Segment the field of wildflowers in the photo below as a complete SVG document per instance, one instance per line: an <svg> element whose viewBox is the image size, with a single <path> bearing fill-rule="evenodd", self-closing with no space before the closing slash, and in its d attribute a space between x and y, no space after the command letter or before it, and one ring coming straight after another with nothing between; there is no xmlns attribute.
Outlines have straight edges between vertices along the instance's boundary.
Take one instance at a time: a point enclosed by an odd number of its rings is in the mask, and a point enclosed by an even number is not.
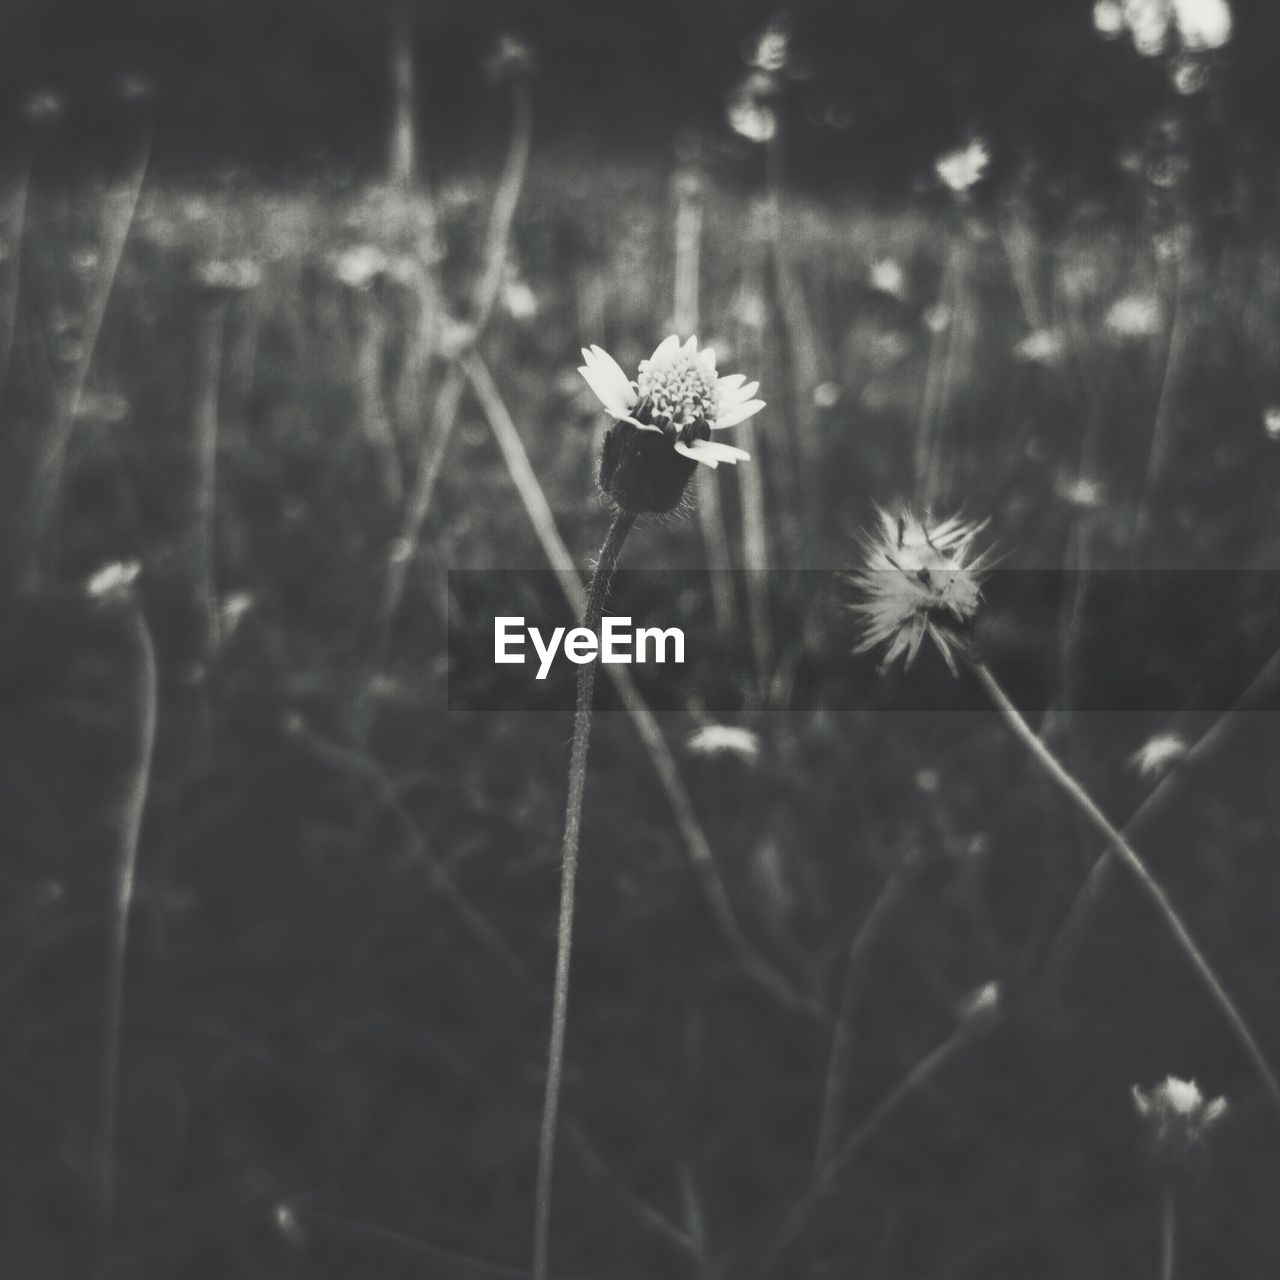
<svg viewBox="0 0 1280 1280"><path fill-rule="evenodd" d="M592 1277L596 1280L1205 1276L1259 1280L1280 1273L1280 974L1276 692L1280 679L1280 209L1258 174L1209 198L1187 132L1231 26L1224 5L1099 3L1096 30L1169 65L1171 104L1100 191L967 135L924 167L909 199L813 190L787 180L786 26L767 27L726 107L725 138L683 135L667 154L589 162L534 132L539 88L525 47L505 38L487 66L511 130L499 160L419 173L412 131L393 142L388 180L265 184L233 171L206 180L152 172L147 83L121 87L122 139L96 177L52 163L64 103L34 96L0 192L0 1263L13 1276ZM742 664L680 680L674 709L612 671L594 716L594 665L579 668L578 703L482 710L450 696L456 571L551 571L565 622L597 625L618 565L682 584L660 601L703 650L741 640ZM1149 672L1164 696L1116 694L1116 670ZM882 666L854 708L839 689Z"/></svg>

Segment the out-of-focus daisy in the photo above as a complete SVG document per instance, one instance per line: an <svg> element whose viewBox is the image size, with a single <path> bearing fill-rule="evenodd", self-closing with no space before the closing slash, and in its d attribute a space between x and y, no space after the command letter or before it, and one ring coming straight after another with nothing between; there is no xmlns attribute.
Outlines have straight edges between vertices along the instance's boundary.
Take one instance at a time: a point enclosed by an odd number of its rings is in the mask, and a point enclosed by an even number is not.
<svg viewBox="0 0 1280 1280"><path fill-rule="evenodd" d="M1125 28L1124 6L1117 0L1096 0L1093 11L1093 24L1098 33L1105 38L1112 39L1122 34Z"/></svg>
<svg viewBox="0 0 1280 1280"><path fill-rule="evenodd" d="M1051 365L1062 356L1065 349L1065 343L1061 333L1053 329L1037 329L1022 339L1014 348L1015 357L1024 362L1043 365Z"/></svg>
<svg viewBox="0 0 1280 1280"><path fill-rule="evenodd" d="M1141 294L1130 294L1117 299L1108 310L1105 320L1106 327L1114 336L1125 339L1137 339L1151 337L1160 330L1162 319L1160 303L1154 296Z"/></svg>
<svg viewBox="0 0 1280 1280"><path fill-rule="evenodd" d="M965 193L984 177L990 162L990 152L986 144L980 139L974 139L967 146L944 155L937 162L935 168L940 179L952 192Z"/></svg>
<svg viewBox="0 0 1280 1280"><path fill-rule="evenodd" d="M616 424L606 439L601 466L601 487L626 509L660 511L673 509L696 462L710 467L749 460L746 451L711 439L712 433L737 425L766 407L763 401L755 398L759 383L746 381L744 374L718 376L714 349L699 349L694 336L683 343L672 334L657 347L650 359L640 361L637 377L631 381L613 358L598 345L583 349L584 364L579 371Z"/></svg>
<svg viewBox="0 0 1280 1280"><path fill-rule="evenodd" d="M777 88L774 76L762 71L754 71L745 76L729 97L726 110L729 125L739 136L753 143L766 143L776 135L778 127L777 112L773 104Z"/></svg>
<svg viewBox="0 0 1280 1280"><path fill-rule="evenodd" d="M1270 439L1280 441L1280 405L1271 405L1266 408L1263 417L1264 430Z"/></svg>
<svg viewBox="0 0 1280 1280"><path fill-rule="evenodd" d="M332 261L333 273L341 283L352 289L365 290L369 288L387 273L390 264L386 255L375 246L365 244L351 247L336 255Z"/></svg>
<svg viewBox="0 0 1280 1280"><path fill-rule="evenodd" d="M930 333L937 335L946 331L951 322L951 311L945 304L937 303L927 308L923 314L923 321L926 328Z"/></svg>
<svg viewBox="0 0 1280 1280"><path fill-rule="evenodd" d="M538 310L538 300L532 289L516 270L509 267L504 277L501 292L501 304L506 313L514 320L525 321L536 317Z"/></svg>
<svg viewBox="0 0 1280 1280"><path fill-rule="evenodd" d="M23 114L30 123L38 125L50 124L56 121L66 112L66 97L56 89L44 88L32 92L25 99L22 106Z"/></svg>
<svg viewBox="0 0 1280 1280"><path fill-rule="evenodd" d="M1163 775L1174 765L1186 757L1189 745L1182 736L1173 732L1161 732L1152 736L1130 758L1129 765L1144 778L1153 780Z"/></svg>
<svg viewBox="0 0 1280 1280"><path fill-rule="evenodd" d="M208 293L219 294L242 292L252 289L261 281L261 269L249 258L230 259L207 259L196 265L194 279L198 288Z"/></svg>
<svg viewBox="0 0 1280 1280"><path fill-rule="evenodd" d="M760 755L759 737L752 730L739 726L709 724L698 729L689 738L685 746L691 754L709 756L734 756L749 764L757 763Z"/></svg>
<svg viewBox="0 0 1280 1280"><path fill-rule="evenodd" d="M537 60L532 50L524 41L509 33L500 35L485 63L485 73L491 83L498 84L526 78L537 70Z"/></svg>
<svg viewBox="0 0 1280 1280"><path fill-rule="evenodd" d="M790 37L786 27L775 21L765 28L747 55L748 64L763 71L773 73L780 72L787 66L790 50Z"/></svg>
<svg viewBox="0 0 1280 1280"><path fill-rule="evenodd" d="M968 1024L984 1022L994 1017L999 1013L1001 1001L1001 988L998 982L992 981L984 984L966 995L959 1003L957 1013L961 1022Z"/></svg>
<svg viewBox="0 0 1280 1280"><path fill-rule="evenodd" d="M824 381L816 386L813 393L813 398L815 406L821 409L831 409L840 401L842 390L839 384L833 381Z"/></svg>
<svg viewBox="0 0 1280 1280"><path fill-rule="evenodd" d="M1233 28L1232 13L1226 0L1172 0L1173 17L1183 44L1190 51L1207 51L1221 48L1231 39Z"/></svg>
<svg viewBox="0 0 1280 1280"><path fill-rule="evenodd" d="M109 563L98 570L89 578L84 588L90 597L99 601L108 601L123 598L131 591L141 572L141 565L136 561Z"/></svg>
<svg viewBox="0 0 1280 1280"><path fill-rule="evenodd" d="M253 595L246 591L234 591L222 597L219 607L220 631L222 642L226 643L232 636L255 603Z"/></svg>
<svg viewBox="0 0 1280 1280"><path fill-rule="evenodd" d="M1080 476L1069 480L1063 479L1057 487L1058 494L1068 505L1084 510L1096 509L1104 503L1105 491L1099 482L1088 477Z"/></svg>
<svg viewBox="0 0 1280 1280"><path fill-rule="evenodd" d="M891 258L882 258L873 263L869 272L869 280L871 288L899 300L905 300L907 292L905 272L899 263Z"/></svg>
<svg viewBox="0 0 1280 1280"><path fill-rule="evenodd" d="M862 653L883 643L888 645L880 665L883 672L899 655L905 655L905 667L911 667L926 636L934 642L953 674L958 674L954 654L963 647L963 632L969 627L981 601L981 582L987 563L986 555L971 555L974 539L985 525L966 522L954 517L936 524L905 511L895 514L879 511L880 529L865 538L865 567L849 579L863 597L851 607L862 623L862 635L853 652Z"/></svg>
<svg viewBox="0 0 1280 1280"><path fill-rule="evenodd" d="M1177 1165L1191 1157L1206 1137L1220 1122L1228 1110L1227 1100L1222 1097L1207 1101L1195 1081L1172 1076L1146 1090L1134 1084L1131 1091L1138 1117L1145 1123L1153 1154L1162 1164Z"/></svg>

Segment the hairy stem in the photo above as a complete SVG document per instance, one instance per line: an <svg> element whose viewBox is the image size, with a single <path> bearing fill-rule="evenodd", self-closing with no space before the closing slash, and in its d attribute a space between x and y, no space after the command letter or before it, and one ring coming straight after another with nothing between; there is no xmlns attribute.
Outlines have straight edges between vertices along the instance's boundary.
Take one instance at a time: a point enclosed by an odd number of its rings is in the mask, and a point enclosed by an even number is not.
<svg viewBox="0 0 1280 1280"><path fill-rule="evenodd" d="M1172 1181L1167 1181L1162 1194L1161 1215L1161 1249L1160 1280L1173 1280L1175 1257L1175 1236L1176 1194Z"/></svg>
<svg viewBox="0 0 1280 1280"><path fill-rule="evenodd" d="M561 861L561 890L548 1064L540 1134L536 1188L532 1272L533 1280L547 1280L553 1170L567 1022L575 888L592 711L596 662L587 662L579 668L569 773L569 783ZM616 568L621 549L634 522L635 514L618 510L608 531L589 587L582 626L598 634L605 599Z"/></svg>

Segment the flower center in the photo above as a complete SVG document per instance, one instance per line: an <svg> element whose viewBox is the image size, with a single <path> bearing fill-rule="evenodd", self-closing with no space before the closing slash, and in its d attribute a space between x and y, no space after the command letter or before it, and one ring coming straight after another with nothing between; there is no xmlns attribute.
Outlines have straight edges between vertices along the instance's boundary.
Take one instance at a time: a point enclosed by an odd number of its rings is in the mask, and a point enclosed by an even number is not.
<svg viewBox="0 0 1280 1280"><path fill-rule="evenodd" d="M644 360L640 362L637 381L637 387L640 398L650 400L653 420L661 425L663 419L679 428L713 416L717 381L714 365L709 366L705 353L691 353L680 349L661 360Z"/></svg>

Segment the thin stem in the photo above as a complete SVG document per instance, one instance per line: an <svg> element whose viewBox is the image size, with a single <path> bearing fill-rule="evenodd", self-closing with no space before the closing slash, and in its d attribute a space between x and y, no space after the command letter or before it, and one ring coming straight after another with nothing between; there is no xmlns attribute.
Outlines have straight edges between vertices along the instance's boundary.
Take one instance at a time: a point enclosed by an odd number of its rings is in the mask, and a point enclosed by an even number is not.
<svg viewBox="0 0 1280 1280"><path fill-rule="evenodd" d="M799 991L751 943L738 920L719 868L675 759L660 726L625 666L611 663L605 670L644 745L681 833L692 866L712 917L726 942L747 974L787 1007L814 1020L826 1021L826 1013L807 991ZM518 430L483 360L473 349L458 361L490 426L544 554L571 608L581 613L587 600L574 561L559 533L549 504L533 469Z"/></svg>
<svg viewBox="0 0 1280 1280"><path fill-rule="evenodd" d="M1109 821L1081 785L1062 765L1029 726L989 669L977 657L969 656L969 665L1005 723L1062 791L1102 835L1129 869L1158 910L1205 985L1212 999L1234 1031L1275 1103L1280 1109L1280 1083L1246 1023L1167 896L1146 865L1121 832Z"/></svg>
<svg viewBox="0 0 1280 1280"><path fill-rule="evenodd" d="M886 880L869 911L852 938L847 954L839 1007L833 1031L815 1143L815 1174L819 1172L832 1155L836 1135L842 1123L847 1084L854 1048L853 1019L855 1001L860 988L859 975L867 954L906 888L914 868L913 863L904 863Z"/></svg>
<svg viewBox="0 0 1280 1280"><path fill-rule="evenodd" d="M568 1006L574 900L596 666L594 660L579 667L569 774L569 784L562 852L561 891L548 1065L539 1144L532 1268L532 1280L547 1280L552 1183ZM589 587L582 626L598 634L603 606L623 544L634 522L634 514L619 509L608 531Z"/></svg>
<svg viewBox="0 0 1280 1280"><path fill-rule="evenodd" d="M157 717L157 670L154 644L145 617L135 601L127 604L136 657L134 686L136 751L119 832L107 961L101 1126L96 1168L97 1222L99 1237L99 1272L105 1273L114 1213L114 1172L122 1028L128 936L142 823L149 787Z"/></svg>
<svg viewBox="0 0 1280 1280"><path fill-rule="evenodd" d="M914 1065L851 1133L815 1174L807 1191L798 1199L772 1239L758 1257L756 1265L749 1273L751 1280L764 1280L775 1271L799 1235L806 1229L832 1189L837 1178L854 1156L906 1099L935 1076L966 1046L980 1034L994 1025L994 1018L981 1018L966 1021Z"/></svg>
<svg viewBox="0 0 1280 1280"><path fill-rule="evenodd" d="M1161 1259L1160 1274L1161 1280L1173 1280L1175 1257L1175 1236L1176 1194L1172 1181L1167 1181L1163 1191L1161 1211Z"/></svg>

